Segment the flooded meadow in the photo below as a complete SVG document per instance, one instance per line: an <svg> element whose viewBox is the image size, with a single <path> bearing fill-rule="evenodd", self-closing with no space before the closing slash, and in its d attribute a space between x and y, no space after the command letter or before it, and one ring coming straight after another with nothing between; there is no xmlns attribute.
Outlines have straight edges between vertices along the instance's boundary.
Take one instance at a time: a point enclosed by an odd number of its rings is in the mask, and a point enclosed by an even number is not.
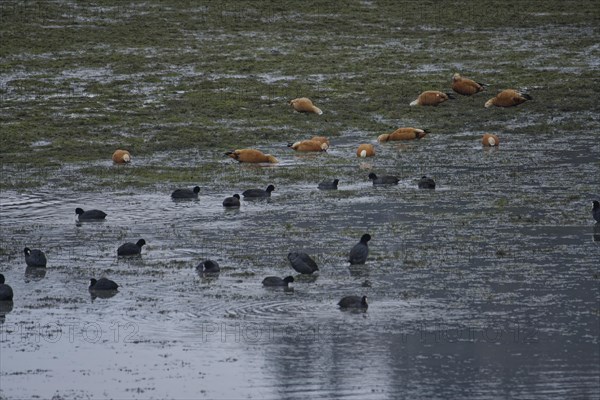
<svg viewBox="0 0 600 400"><path fill-rule="evenodd" d="M257 399L353 398L360 399L591 399L600 397L599 303L600 226L592 217L592 200L600 200L600 115L596 97L600 56L597 7L585 1L482 2L462 8L461 3L361 1L299 3L150 1L138 2L100 1L3 2L0 6L0 163L0 270L15 293L13 302L0 302L0 398ZM486 91L431 107L408 106L425 89L449 92L455 71L487 84ZM484 102L506 87L527 91L533 99L513 108L484 108ZM241 164L223 154L238 148L256 148L279 158L276 164ZM377 137L404 125L430 130L421 140L377 143ZM242 200L238 210L222 207L224 197L274 184L270 199ZM298 153L286 145L316 135L328 136L331 147L324 153ZM286 255L303 250L315 259L320 271L302 276L292 269ZM366 265L348 265L348 253L364 233L372 235ZM324 115L295 113L287 103L295 97L310 97ZM347 295L368 296L367 311L339 310L338 301ZM120 285L116 293L89 293L90 278L108 277ZM48 258L47 268L26 267L23 248L42 249ZM145 239L140 256L116 257L119 245ZM104 221L79 222L75 208L104 210ZM289 288L264 288L261 283L266 276L295 277ZM173 189L200 187L198 200L171 200ZM117 147L132 152L129 165L113 165L110 157ZM199 273L195 267L206 258L219 262L220 273ZM398 176L398 185L373 185L368 174ZM358 159L355 150L361 142L375 145L376 156ZM481 136L488 131L500 137L499 147L482 148ZM418 189L417 181L426 174L437 182L434 190ZM319 182L339 178L338 190L318 190Z"/></svg>

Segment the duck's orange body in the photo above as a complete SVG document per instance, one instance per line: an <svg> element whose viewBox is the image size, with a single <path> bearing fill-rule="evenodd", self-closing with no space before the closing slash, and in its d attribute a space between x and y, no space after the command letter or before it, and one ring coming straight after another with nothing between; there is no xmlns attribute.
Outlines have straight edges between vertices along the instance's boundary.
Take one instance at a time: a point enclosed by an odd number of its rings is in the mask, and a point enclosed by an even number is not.
<svg viewBox="0 0 600 400"><path fill-rule="evenodd" d="M383 134L378 137L378 141L381 142L393 141L408 140L420 139L426 135L429 131L425 129L421 129L410 127L405 127L401 128L397 128L393 133Z"/></svg>
<svg viewBox="0 0 600 400"><path fill-rule="evenodd" d="M309 140L317 141L323 144L327 144L328 147L330 144L329 140L327 137L321 136L314 136Z"/></svg>
<svg viewBox="0 0 600 400"><path fill-rule="evenodd" d="M418 106L416 105L425 106L436 106L450 99L454 98L454 97L446 93L439 91L425 91L418 96L418 98L410 103L410 106Z"/></svg>
<svg viewBox="0 0 600 400"><path fill-rule="evenodd" d="M483 135L482 140L482 144L484 147L497 146L499 145L499 139L497 135L487 133Z"/></svg>
<svg viewBox="0 0 600 400"><path fill-rule="evenodd" d="M502 91L493 98L488 100L485 104L485 107L488 108L493 106L502 107L510 107L518 105L532 99L532 97L526 93L521 92L513 89L507 89Z"/></svg>
<svg viewBox="0 0 600 400"><path fill-rule="evenodd" d="M239 149L237 150L229 151L224 154L237 161L247 163L277 163L278 161L275 157L269 154L265 154L259 150L253 149Z"/></svg>
<svg viewBox="0 0 600 400"><path fill-rule="evenodd" d="M328 148L328 144L315 140L305 140L292 143L288 144L288 146L297 151L304 152L313 152L326 151Z"/></svg>
<svg viewBox="0 0 600 400"><path fill-rule="evenodd" d="M371 157L375 155L375 149L373 145L371 144L360 144L358 148L356 153L358 157L362 157L363 158L367 157Z"/></svg>
<svg viewBox="0 0 600 400"><path fill-rule="evenodd" d="M298 98L288 101L295 111L303 113L314 113L319 115L323 114L323 111L314 105L310 99L304 97L302 98Z"/></svg>
<svg viewBox="0 0 600 400"><path fill-rule="evenodd" d="M477 93L481 92L485 90L484 84L476 82L473 80L463 77L459 74L455 73L452 78L452 87L453 91L461 95L467 96L471 96Z"/></svg>
<svg viewBox="0 0 600 400"><path fill-rule="evenodd" d="M117 149L113 154L112 157L113 162L117 164L126 164L130 162L131 161L131 157L130 153L126 150Z"/></svg>

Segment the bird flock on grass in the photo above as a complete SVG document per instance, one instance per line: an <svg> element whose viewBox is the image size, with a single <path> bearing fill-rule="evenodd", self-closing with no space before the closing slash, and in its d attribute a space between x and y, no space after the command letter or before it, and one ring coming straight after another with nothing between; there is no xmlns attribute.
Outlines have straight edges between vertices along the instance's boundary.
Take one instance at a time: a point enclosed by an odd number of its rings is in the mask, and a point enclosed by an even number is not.
<svg viewBox="0 0 600 400"><path fill-rule="evenodd" d="M485 102L484 107L513 107L533 99L529 94L513 89L505 89ZM278 163L278 158L256 149L249 148L227 151L225 155L241 163ZM393 141L420 140L431 131L412 127L400 127L392 132L380 134L377 138L377 142L382 143ZM297 273L309 275L319 271L318 265L310 255L304 252L295 251L288 254L287 258L291 266ZM472 96L486 90L486 85L455 73L452 77L452 89L454 93L464 96ZM423 91L414 101L410 102L410 106L437 106L447 101L457 99L453 93L434 90ZM326 152L330 146L329 140L322 136L315 136L309 139L289 143L288 147L298 152ZM366 232L355 245L350 249L347 260L351 265L361 265L366 263L369 253L368 243L372 236ZM115 293L120 285L105 277L98 279L90 279L89 292L99 296L106 292ZM46 268L47 263L46 254L42 250L24 247L25 263L31 268ZM295 112L322 115L323 111L308 98L304 97L290 100L289 104ZM337 304L341 309L368 310L367 296L350 295L342 298ZM145 239L139 239L136 243L128 242L119 246L116 254L120 257L141 255L142 247L146 244ZM81 208L76 208L77 221L103 221L107 215L104 211L94 209L85 211ZM271 184L264 189L255 188L242 191L243 199L268 199L276 188ZM283 277L267 276L261 283L266 287L286 287L295 281L293 276ZM198 199L200 186L177 189L171 193L172 199ZM399 181L397 177L389 175L378 176L372 172L367 177L375 185L397 185ZM204 260L196 268L200 273L215 274L221 272L218 263L212 260ZM14 296L12 288L6 283L4 275L0 273L0 301L12 301ZM376 156L376 148L371 143L361 143L356 150L356 156L362 158ZM112 154L112 159L115 164L128 164L133 160L128 150L118 149ZM499 146L500 141L497 135L490 133L485 133L482 138L482 146L487 147ZM224 208L240 208L240 194L235 194L224 199L222 204ZM338 188L339 179L325 180L317 185L319 190L334 190ZM418 189L435 189L435 180L423 175L418 182ZM600 227L600 202L593 200L592 217Z"/></svg>

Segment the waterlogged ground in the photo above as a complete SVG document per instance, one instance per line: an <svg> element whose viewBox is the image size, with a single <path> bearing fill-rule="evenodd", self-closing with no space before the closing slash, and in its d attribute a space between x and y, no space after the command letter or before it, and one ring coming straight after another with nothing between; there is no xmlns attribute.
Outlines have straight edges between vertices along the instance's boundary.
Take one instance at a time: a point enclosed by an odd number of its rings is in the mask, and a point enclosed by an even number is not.
<svg viewBox="0 0 600 400"><path fill-rule="evenodd" d="M1 132L0 269L15 292L14 303L0 305L0 399L158 398L340 398L373 399L497 398L584 399L600 397L599 310L600 227L591 218L591 200L600 198L600 124L595 91L600 57L597 8L590 2L478 3L477 7L425 2L363 2L278 4L206 2L1 2L0 55ZM450 89L450 76L457 71L489 84L488 92L430 108L407 107L423 89ZM535 100L513 109L485 109L482 104L501 88L526 88ZM226 150L254 146L280 158L276 166L239 165L222 156ZM223 210L222 198L271 183L277 187L270 201L243 201L240 210ZM376 136L400 126L427 127L432 132L419 142L376 144ZM285 144L316 134L329 135L332 148L325 154L298 155ZM297 276L286 261L287 252L302 249L312 254L321 268L315 277ZM367 265L349 268L345 261L349 250L365 231L373 235ZM93 298L87 289L91 276L115 279L122 287L112 298ZM293 114L285 102L297 96L310 96L324 111L323 116ZM342 312L335 307L341 296L368 295L370 306L366 313ZM44 249L49 261L45 271L25 268L23 247ZM105 222L76 224L75 207L103 209L108 215ZM118 259L115 250L123 242L146 239L141 258ZM290 290L267 290L259 284L266 275L297 277ZM169 197L172 189L200 185L198 201L174 202ZM223 271L215 277L198 274L194 267L207 257L219 262ZM367 173L398 175L398 187L372 187ZM109 159L115 148L130 149L133 164L115 167ZM482 150L479 137L488 130L501 136L500 148ZM362 161L354 156L358 143L375 143L377 157ZM417 178L432 175L438 185L435 191L417 190ZM318 191L318 181L340 178L339 191Z"/></svg>

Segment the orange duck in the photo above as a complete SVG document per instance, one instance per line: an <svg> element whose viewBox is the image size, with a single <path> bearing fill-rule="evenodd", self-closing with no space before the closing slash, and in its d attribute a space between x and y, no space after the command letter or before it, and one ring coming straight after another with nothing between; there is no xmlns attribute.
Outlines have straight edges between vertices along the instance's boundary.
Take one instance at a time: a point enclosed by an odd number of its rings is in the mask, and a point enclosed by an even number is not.
<svg viewBox="0 0 600 400"><path fill-rule="evenodd" d="M373 145L371 144L360 144L358 148L356 153L358 157L362 157L363 158L367 157L371 157L375 155L375 149Z"/></svg>
<svg viewBox="0 0 600 400"><path fill-rule="evenodd" d="M488 108L493 106L502 107L510 107L518 105L533 99L529 94L512 89L506 89L497 94L495 97L490 99L485 103L485 107Z"/></svg>
<svg viewBox="0 0 600 400"><path fill-rule="evenodd" d="M293 143L289 143L287 147L291 147L294 150L302 152L315 152L326 151L329 147L327 143L323 143L317 140L304 140Z"/></svg>
<svg viewBox="0 0 600 400"><path fill-rule="evenodd" d="M288 101L295 111L303 113L314 113L319 115L323 114L323 111L314 105L310 99L304 97L302 98L298 98Z"/></svg>
<svg viewBox="0 0 600 400"><path fill-rule="evenodd" d="M131 159L131 157L130 153L126 150L117 149L113 154L112 157L113 162L117 164L125 164L130 163Z"/></svg>
<svg viewBox="0 0 600 400"><path fill-rule="evenodd" d="M498 146L499 144L499 140L498 136L494 134L487 133L483 135L482 140L482 145L485 147L489 147Z"/></svg>
<svg viewBox="0 0 600 400"><path fill-rule="evenodd" d="M450 99L454 99L455 98L452 94L439 91L425 91L418 96L418 98L410 103L410 106L414 106L418 105L423 106L436 106Z"/></svg>
<svg viewBox="0 0 600 400"><path fill-rule="evenodd" d="M250 163L277 163L278 161L275 157L269 154L265 154L259 150L253 149L239 149L235 150L229 151L224 154L239 162Z"/></svg>
<svg viewBox="0 0 600 400"><path fill-rule="evenodd" d="M461 95L467 96L471 96L477 93L481 92L485 90L485 85L481 83L476 82L470 79L462 77L459 73L455 73L452 78L452 87L453 91Z"/></svg>
<svg viewBox="0 0 600 400"><path fill-rule="evenodd" d="M421 139L430 131L426 129L421 129L410 127L403 127L395 130L394 132L380 135L377 140L380 142L394 141L407 140Z"/></svg>

